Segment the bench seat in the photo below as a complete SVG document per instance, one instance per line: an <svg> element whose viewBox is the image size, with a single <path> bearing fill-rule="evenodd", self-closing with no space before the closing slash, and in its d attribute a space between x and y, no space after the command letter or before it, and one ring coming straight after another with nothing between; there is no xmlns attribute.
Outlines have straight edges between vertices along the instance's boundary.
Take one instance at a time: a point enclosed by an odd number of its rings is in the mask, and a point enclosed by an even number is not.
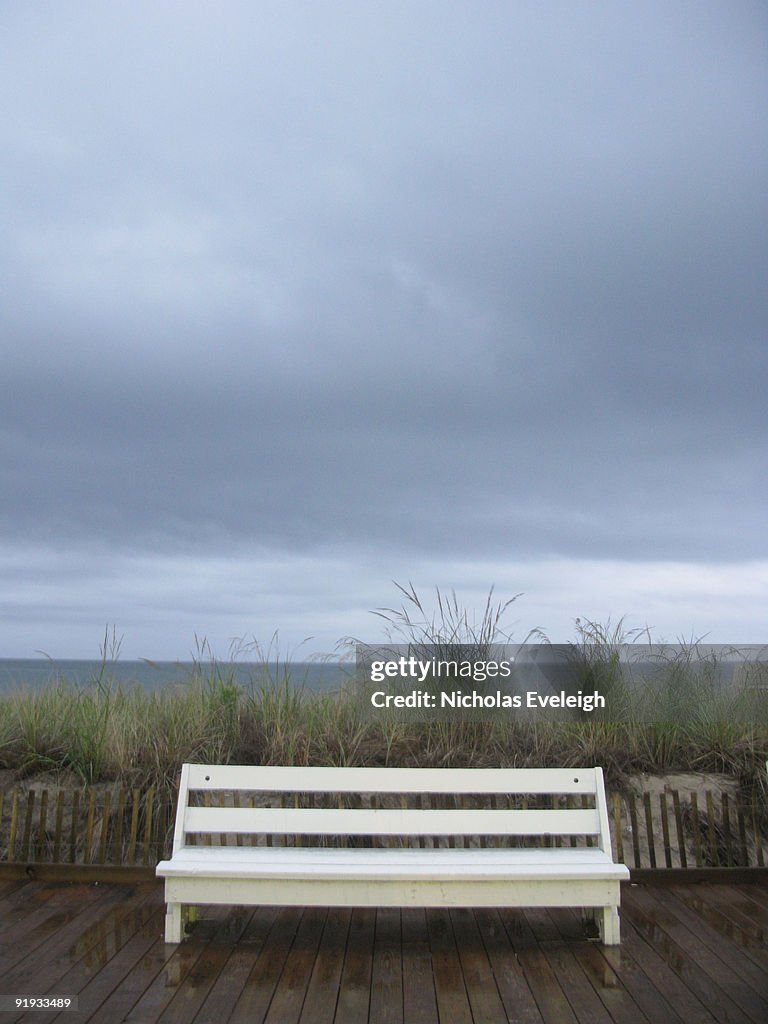
<svg viewBox="0 0 768 1024"><path fill-rule="evenodd" d="M156 869L157 875L166 878L238 878L280 880L334 881L340 879L407 880L411 878L453 881L506 879L512 877L516 880L590 880L601 878L624 880L628 875L626 867L613 861L609 855L597 848L505 849L387 849L279 848L247 847L193 847L180 851L172 860L160 862Z"/></svg>

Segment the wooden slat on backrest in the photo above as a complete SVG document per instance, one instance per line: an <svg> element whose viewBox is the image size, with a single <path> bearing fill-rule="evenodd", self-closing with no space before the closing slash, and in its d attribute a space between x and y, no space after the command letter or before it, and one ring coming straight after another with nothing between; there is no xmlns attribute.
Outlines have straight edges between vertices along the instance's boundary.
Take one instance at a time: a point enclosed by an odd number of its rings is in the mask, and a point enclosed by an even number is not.
<svg viewBox="0 0 768 1024"><path fill-rule="evenodd" d="M273 792L382 793L422 793L479 794L483 793L506 794L595 794L598 785L594 768L566 769L488 769L384 768L206 765L186 765L188 790L231 790Z"/></svg>
<svg viewBox="0 0 768 1024"><path fill-rule="evenodd" d="M436 836L440 835L469 836L597 835L600 831L598 809L534 809L518 810L472 809L463 810L383 808L282 808L190 807L186 811L185 830L192 833L253 833L262 834Z"/></svg>

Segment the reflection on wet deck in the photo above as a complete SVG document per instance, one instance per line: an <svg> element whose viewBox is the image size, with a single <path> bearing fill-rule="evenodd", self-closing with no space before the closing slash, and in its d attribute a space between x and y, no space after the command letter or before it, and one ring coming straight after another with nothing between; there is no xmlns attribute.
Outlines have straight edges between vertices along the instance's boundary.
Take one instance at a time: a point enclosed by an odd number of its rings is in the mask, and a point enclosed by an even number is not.
<svg viewBox="0 0 768 1024"><path fill-rule="evenodd" d="M188 940L177 948L162 943L163 895L159 884L113 885L8 881L0 883L0 994L77 994L80 1009L60 1014L2 1015L2 1020L125 1022L260 1022L448 1024L491 1024L508 1021L601 1024L616 1022L737 1022L763 1024L768 1020L768 883L624 887L622 899L622 947L608 949L588 937L573 911L437 910L432 911L208 908Z"/></svg>

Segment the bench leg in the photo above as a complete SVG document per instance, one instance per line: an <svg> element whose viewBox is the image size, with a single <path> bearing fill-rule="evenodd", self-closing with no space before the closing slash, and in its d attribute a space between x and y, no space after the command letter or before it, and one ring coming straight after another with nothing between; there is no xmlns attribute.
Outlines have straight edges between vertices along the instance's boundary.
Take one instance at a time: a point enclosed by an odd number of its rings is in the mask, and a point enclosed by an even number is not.
<svg viewBox="0 0 768 1024"><path fill-rule="evenodd" d="M620 925L618 909L614 906L600 907L598 913L598 925L601 939L604 945L611 946L620 944Z"/></svg>
<svg viewBox="0 0 768 1024"><path fill-rule="evenodd" d="M176 903L168 903L165 921L165 942L178 944L182 941L185 919L184 909L182 904Z"/></svg>

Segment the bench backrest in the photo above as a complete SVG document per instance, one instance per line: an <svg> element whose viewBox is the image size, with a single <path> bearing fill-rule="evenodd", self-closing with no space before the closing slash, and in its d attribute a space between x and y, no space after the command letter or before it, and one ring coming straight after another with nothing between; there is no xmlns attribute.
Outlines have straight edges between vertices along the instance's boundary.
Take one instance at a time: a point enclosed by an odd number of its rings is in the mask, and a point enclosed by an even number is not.
<svg viewBox="0 0 768 1024"><path fill-rule="evenodd" d="M611 855L611 845L602 768L598 767L571 769L482 769L249 766L186 764L182 767L173 848L174 854L186 845L193 834L210 843L213 835L401 837L407 841L429 837L571 837L582 836ZM280 800L280 806L261 806L269 801ZM453 807L431 805L453 802Z"/></svg>

